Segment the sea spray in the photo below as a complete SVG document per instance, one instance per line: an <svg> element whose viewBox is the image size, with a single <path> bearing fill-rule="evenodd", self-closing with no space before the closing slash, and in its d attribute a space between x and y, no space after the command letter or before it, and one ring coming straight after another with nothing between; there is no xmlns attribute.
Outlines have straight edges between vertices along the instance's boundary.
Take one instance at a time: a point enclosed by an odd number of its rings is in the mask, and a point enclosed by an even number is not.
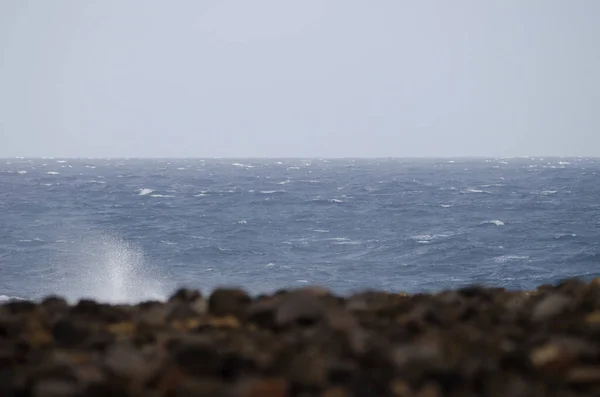
<svg viewBox="0 0 600 397"><path fill-rule="evenodd" d="M54 267L57 274L57 283L54 287L54 293L72 301L85 298L89 298L108 303L132 303L147 300L163 300L166 296L163 283L164 279L157 270L150 266L141 248L117 236L108 234L102 234L95 239L81 239L77 249L71 252L70 258L64 258L62 263L57 263Z"/></svg>

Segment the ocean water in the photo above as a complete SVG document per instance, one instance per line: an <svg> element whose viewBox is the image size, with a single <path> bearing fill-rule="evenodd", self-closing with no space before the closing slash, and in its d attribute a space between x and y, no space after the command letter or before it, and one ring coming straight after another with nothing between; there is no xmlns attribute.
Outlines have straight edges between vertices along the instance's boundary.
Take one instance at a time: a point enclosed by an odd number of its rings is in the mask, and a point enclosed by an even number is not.
<svg viewBox="0 0 600 397"><path fill-rule="evenodd" d="M310 284L323 285L341 294L368 289L415 292L434 291L477 283L521 290L571 277L591 278L600 275L600 194L599 187L600 159L572 158L464 159L375 159L371 160L281 159L155 159L20 159L0 159L0 300L12 297L35 299L56 293L70 299L93 298L110 302L130 302L167 297L176 287L189 286L207 293L217 286L242 286L254 294Z"/></svg>

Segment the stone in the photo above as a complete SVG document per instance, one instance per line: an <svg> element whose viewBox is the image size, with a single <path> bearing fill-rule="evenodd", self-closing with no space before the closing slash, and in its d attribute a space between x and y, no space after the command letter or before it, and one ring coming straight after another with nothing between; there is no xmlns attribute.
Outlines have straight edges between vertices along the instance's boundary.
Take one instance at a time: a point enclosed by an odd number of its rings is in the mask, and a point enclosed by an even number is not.
<svg viewBox="0 0 600 397"><path fill-rule="evenodd" d="M91 331L87 328L67 319L63 319L55 323L52 328L52 334L55 341L59 347L74 347L81 344L91 335Z"/></svg>
<svg viewBox="0 0 600 397"><path fill-rule="evenodd" d="M324 319L325 311L318 299L311 294L298 292L296 293L291 293L283 297L275 312L275 323L278 327L299 326L310 326L315 324Z"/></svg>
<svg viewBox="0 0 600 397"><path fill-rule="evenodd" d="M72 397L76 396L78 391L76 386L77 385L71 382L56 380L45 380L35 384L32 395L35 397Z"/></svg>
<svg viewBox="0 0 600 397"><path fill-rule="evenodd" d="M215 316L234 316L241 318L245 311L251 301L251 299L245 291L238 289L221 288L214 290L210 297L208 304L210 313Z"/></svg>
<svg viewBox="0 0 600 397"><path fill-rule="evenodd" d="M572 368L568 370L566 378L568 382L576 384L600 384L600 366L579 366Z"/></svg>
<svg viewBox="0 0 600 397"><path fill-rule="evenodd" d="M571 298L561 293L554 293L542 298L535 306L532 313L532 319L534 322L547 320L557 316L565 312L569 307L571 303Z"/></svg>
<svg viewBox="0 0 600 397"><path fill-rule="evenodd" d="M260 378L247 381L240 385L234 393L234 397L291 397L291 396L288 390L288 385L285 379L279 378Z"/></svg>
<svg viewBox="0 0 600 397"><path fill-rule="evenodd" d="M204 315L207 311L208 305L206 301L200 292L196 290L184 289L180 289L176 291L174 295L169 298L169 303L181 304L179 305L174 305L177 307L185 306L198 315Z"/></svg>

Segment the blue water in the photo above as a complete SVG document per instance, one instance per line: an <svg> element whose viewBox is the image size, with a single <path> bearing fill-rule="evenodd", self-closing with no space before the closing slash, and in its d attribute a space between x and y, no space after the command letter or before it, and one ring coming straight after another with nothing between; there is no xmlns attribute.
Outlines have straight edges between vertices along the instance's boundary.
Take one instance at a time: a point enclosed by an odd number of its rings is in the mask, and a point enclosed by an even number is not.
<svg viewBox="0 0 600 397"><path fill-rule="evenodd" d="M475 283L521 289L576 276L589 278L600 275L600 192L598 188L600 159L523 158L519 159L345 160L252 159L240 160L7 159L0 162L0 296L36 299L54 293L73 299L90 297L111 302L163 298L180 286L195 287L207 292L219 285L239 285L254 293L313 284L324 285L341 294L372 288L410 292L439 290Z"/></svg>

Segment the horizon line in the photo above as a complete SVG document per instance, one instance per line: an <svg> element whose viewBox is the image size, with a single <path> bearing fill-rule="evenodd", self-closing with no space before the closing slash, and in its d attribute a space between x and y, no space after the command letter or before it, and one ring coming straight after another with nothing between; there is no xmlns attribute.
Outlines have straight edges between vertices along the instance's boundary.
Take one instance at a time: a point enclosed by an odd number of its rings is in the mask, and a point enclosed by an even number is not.
<svg viewBox="0 0 600 397"><path fill-rule="evenodd" d="M0 156L0 160L17 160L21 159L34 160L57 159L82 160L283 160L371 160L391 159L404 160L471 159L544 159L554 158L571 159L599 159L600 156L546 155L516 156L479 156L474 155L470 156L338 156L290 156L286 157L278 156L212 156L214 157L200 156L196 157L192 156L100 156L75 156L71 157L67 156Z"/></svg>

